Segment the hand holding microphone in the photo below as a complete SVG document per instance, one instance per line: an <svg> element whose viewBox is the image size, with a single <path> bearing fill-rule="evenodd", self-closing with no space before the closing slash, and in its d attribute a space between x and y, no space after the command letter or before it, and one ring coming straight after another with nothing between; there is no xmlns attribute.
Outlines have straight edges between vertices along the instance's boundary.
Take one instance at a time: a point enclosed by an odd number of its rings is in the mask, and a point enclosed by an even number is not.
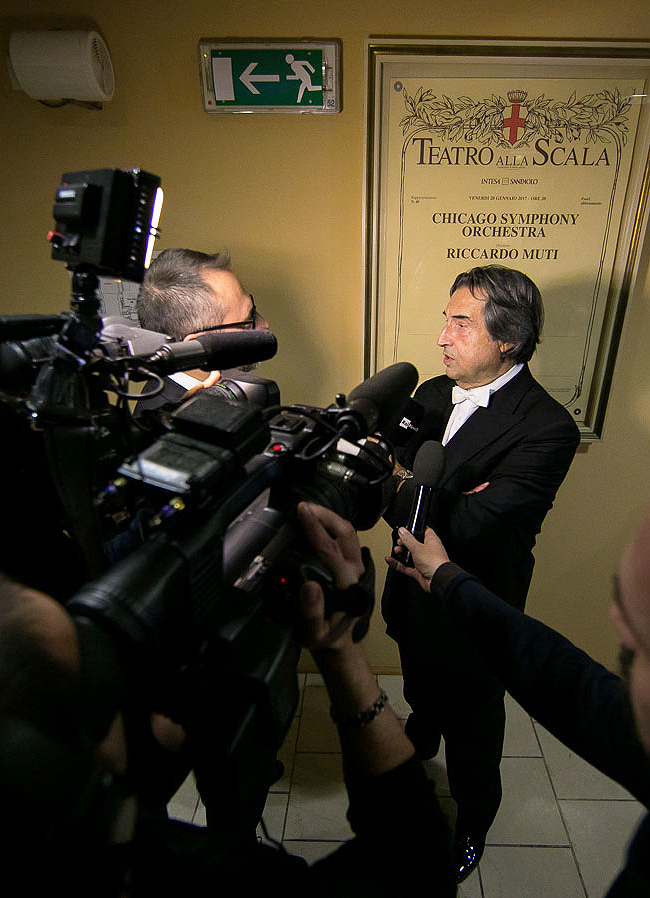
<svg viewBox="0 0 650 898"><path fill-rule="evenodd" d="M423 443L416 454L413 466L413 480L416 486L416 490L405 527L418 541L423 542L424 538L432 496L444 469L444 452L441 442L430 440ZM411 554L408 550L400 555L400 560L404 566L413 567Z"/></svg>
<svg viewBox="0 0 650 898"><path fill-rule="evenodd" d="M407 549L412 558L412 566L407 566L395 557L391 556L384 558L389 566L398 573L402 573L414 579L427 592L429 592L431 579L440 565L450 560L447 553L437 534L430 527L426 527L423 543L419 541L405 528L401 526L398 530L398 545Z"/></svg>

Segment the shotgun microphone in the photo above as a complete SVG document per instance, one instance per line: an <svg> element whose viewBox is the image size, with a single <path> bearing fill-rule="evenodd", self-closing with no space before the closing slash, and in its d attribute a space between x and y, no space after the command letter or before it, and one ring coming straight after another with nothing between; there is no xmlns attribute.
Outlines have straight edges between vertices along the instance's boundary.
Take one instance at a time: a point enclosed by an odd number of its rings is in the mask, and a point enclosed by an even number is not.
<svg viewBox="0 0 650 898"><path fill-rule="evenodd" d="M275 335L267 329L252 329L238 331L202 334L191 340L177 343L165 343L154 353L143 360L146 366L161 374L174 373L198 368L203 370L228 369L266 360L272 358L277 350L277 341Z"/></svg>
<svg viewBox="0 0 650 898"><path fill-rule="evenodd" d="M347 397L348 407L338 418L337 427L346 438L355 440L376 430L381 431L388 421L394 416L395 408L404 404L415 387L419 377L417 369L410 362L399 362L384 368L351 390Z"/></svg>

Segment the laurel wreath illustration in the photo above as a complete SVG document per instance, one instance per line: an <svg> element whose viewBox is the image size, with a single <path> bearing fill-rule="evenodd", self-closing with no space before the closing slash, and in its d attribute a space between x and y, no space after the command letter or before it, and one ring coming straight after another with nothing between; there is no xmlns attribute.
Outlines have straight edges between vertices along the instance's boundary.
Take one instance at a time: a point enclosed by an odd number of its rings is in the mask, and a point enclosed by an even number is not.
<svg viewBox="0 0 650 898"><path fill-rule="evenodd" d="M424 127L452 141L462 140L495 145L510 149L528 147L534 138L544 137L558 144L580 140L595 143L615 143L620 147L626 144L628 134L627 117L631 103L630 98L621 96L618 88L613 91L605 90L579 97L573 92L565 102L555 101L542 94L535 99L527 99L527 91L518 90L509 92L507 101L496 95L477 101L465 95L454 100L443 94L439 99L432 90L419 87L414 96L410 96L403 86L404 100L408 113L400 122L404 136L414 128ZM518 103L527 110L522 135L512 144L504 135L504 113L514 103Z"/></svg>

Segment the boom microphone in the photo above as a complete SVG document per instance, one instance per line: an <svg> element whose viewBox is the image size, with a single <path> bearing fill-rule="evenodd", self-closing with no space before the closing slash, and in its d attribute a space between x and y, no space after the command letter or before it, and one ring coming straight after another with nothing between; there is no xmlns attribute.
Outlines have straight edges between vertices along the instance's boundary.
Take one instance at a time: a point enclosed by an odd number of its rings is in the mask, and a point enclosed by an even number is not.
<svg viewBox="0 0 650 898"><path fill-rule="evenodd" d="M437 441L430 440L423 443L416 455L413 466L413 474L417 489L411 507L406 527L418 541L423 542L431 500L433 492L439 481L444 467L444 450L442 444ZM407 566L413 566L411 553L407 550L400 555L400 560Z"/></svg>
<svg viewBox="0 0 650 898"><path fill-rule="evenodd" d="M400 362L386 367L361 383L348 394L348 405L351 413L349 422L344 416L343 422L349 426L350 436L354 438L384 428L395 414L395 410L408 400L410 394L417 384L419 377L417 369L410 362ZM355 436L353 427L355 416L362 420L362 428Z"/></svg>
<svg viewBox="0 0 650 898"><path fill-rule="evenodd" d="M277 340L274 334L266 329L255 329L216 333L206 333L188 341L163 344L155 353L143 360L145 365L159 374L166 374L195 369L210 371L235 368L272 358L277 350Z"/></svg>

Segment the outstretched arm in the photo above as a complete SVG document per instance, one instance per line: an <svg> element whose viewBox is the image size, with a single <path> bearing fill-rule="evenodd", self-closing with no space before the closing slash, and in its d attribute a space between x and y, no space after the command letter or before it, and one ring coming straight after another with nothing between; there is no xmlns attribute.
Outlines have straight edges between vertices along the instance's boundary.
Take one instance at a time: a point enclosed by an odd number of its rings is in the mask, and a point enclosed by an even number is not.
<svg viewBox="0 0 650 898"><path fill-rule="evenodd" d="M504 602L455 564L449 562L441 542L428 527L423 544L406 531L400 532L400 541L412 554L415 568L406 568L394 559L386 559L392 568L414 579L431 592L431 601L440 601L449 616L469 639L490 670L499 678L508 692L537 720L566 745L600 770L621 784L647 805L650 795L650 765L637 735L626 689L621 680L557 632Z"/></svg>
<svg viewBox="0 0 650 898"><path fill-rule="evenodd" d="M320 887L318 894L338 895L409 896L419 895L422 882L430 882L438 898L450 898L456 894L455 872L451 857L449 828L436 799L434 783L428 780L411 744L383 696L366 661L361 645L351 639L355 619L337 611L327 620L324 615L324 597L319 585L310 581L302 586L299 600L302 620L301 633L304 642L311 650L325 681L338 725L350 804L348 818L357 837L313 866L311 873ZM353 527L328 509L302 502L297 509L306 533L320 557L334 573L337 586L344 589L360 569L361 552Z"/></svg>
<svg viewBox="0 0 650 898"><path fill-rule="evenodd" d="M357 619L342 612L336 612L327 620L324 615L324 595L319 584L310 580L301 587L299 598L301 623L298 635L301 641L311 652L322 675L330 697L333 716L338 725L347 779L376 775L395 768L414 755L414 749L394 714L383 698L375 677L368 666L361 644L352 641L352 628ZM343 589L358 580L363 571L359 541L351 524L324 507L302 502L298 507L299 518L310 541L320 558L330 569L334 575L337 588ZM366 723L362 722L364 712L375 715ZM375 710L379 701L381 709Z"/></svg>

